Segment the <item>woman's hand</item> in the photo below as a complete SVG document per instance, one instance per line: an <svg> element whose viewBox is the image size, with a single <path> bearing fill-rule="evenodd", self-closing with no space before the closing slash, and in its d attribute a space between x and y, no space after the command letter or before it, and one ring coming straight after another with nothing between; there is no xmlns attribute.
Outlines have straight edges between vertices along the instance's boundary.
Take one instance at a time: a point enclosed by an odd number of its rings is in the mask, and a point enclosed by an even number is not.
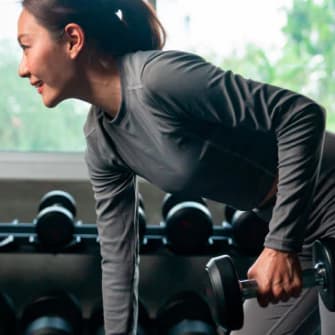
<svg viewBox="0 0 335 335"><path fill-rule="evenodd" d="M277 303L280 301L286 301L291 297L298 297L302 288L302 280L300 263L298 257L295 253L284 252L268 248L264 248L264 249L255 262L250 268L248 272L248 278L257 280L258 287L258 293L257 298L259 303L262 307L266 307L270 303Z"/></svg>

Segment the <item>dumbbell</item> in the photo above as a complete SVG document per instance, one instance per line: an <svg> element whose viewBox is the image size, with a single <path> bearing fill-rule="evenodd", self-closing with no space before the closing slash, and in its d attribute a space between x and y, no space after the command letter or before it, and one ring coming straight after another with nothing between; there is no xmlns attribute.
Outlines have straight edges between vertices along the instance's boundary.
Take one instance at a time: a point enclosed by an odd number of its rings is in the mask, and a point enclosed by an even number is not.
<svg viewBox="0 0 335 335"><path fill-rule="evenodd" d="M102 303L100 300L94 307L89 318L88 328L89 332L89 335L105 335L103 321L103 310ZM152 321L150 318L146 308L142 301L139 301L138 314L138 318L137 335L149 335L151 330L151 325Z"/></svg>
<svg viewBox="0 0 335 335"><path fill-rule="evenodd" d="M16 326L17 322L15 308L12 300L8 295L4 293L0 293L0 334L12 335L16 334Z"/></svg>
<svg viewBox="0 0 335 335"><path fill-rule="evenodd" d="M163 222L161 224L165 229L165 235L170 246L176 253L192 253L199 252L207 245L209 237L213 234L213 223L211 214L204 199L197 197L188 196L181 194L166 194L163 200L162 211Z"/></svg>
<svg viewBox="0 0 335 335"><path fill-rule="evenodd" d="M212 313L218 325L227 330L235 330L240 329L243 325L244 318L243 311L243 300L256 297L258 288L256 280L239 280L239 278L233 262L229 255L224 255L210 259L206 266L210 285L209 290L209 297ZM318 286L319 293L326 307L331 311L335 311L335 270L334 266L335 258L334 246L335 240L328 239L323 241L316 241L313 246L313 259L314 267L303 271L303 288Z"/></svg>
<svg viewBox="0 0 335 335"><path fill-rule="evenodd" d="M209 307L202 297L193 291L182 291L173 296L159 308L156 318L156 328L157 334L164 335L217 335L216 326L212 317Z"/></svg>
<svg viewBox="0 0 335 335"><path fill-rule="evenodd" d="M256 212L250 211L242 211L233 209L232 207L226 206L225 211L226 221L222 224L225 225L226 231L229 232L231 238L236 247L240 250L239 251L250 256L255 256L259 254L262 250L264 246L264 241L266 236L268 232L268 223L257 216Z"/></svg>
<svg viewBox="0 0 335 335"><path fill-rule="evenodd" d="M23 311L20 323L20 335L82 335L82 312L78 301L74 296L62 290L58 291L51 291L39 297L27 305Z"/></svg>
<svg viewBox="0 0 335 335"><path fill-rule="evenodd" d="M76 213L76 203L73 197L67 192L60 190L53 190L43 196L40 202L38 210L38 214L35 219L35 230L38 237L38 242L45 248L58 250L66 246L73 240L74 228L74 220Z"/></svg>

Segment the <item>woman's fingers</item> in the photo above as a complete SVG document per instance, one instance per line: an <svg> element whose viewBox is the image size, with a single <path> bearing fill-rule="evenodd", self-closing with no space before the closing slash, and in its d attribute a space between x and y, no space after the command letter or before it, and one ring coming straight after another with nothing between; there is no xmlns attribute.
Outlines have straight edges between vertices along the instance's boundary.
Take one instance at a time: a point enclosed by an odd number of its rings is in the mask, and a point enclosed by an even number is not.
<svg viewBox="0 0 335 335"><path fill-rule="evenodd" d="M284 302L288 301L291 297L298 297L301 291L293 286L283 283L277 282L276 284L275 281L272 285L265 288L259 289L258 292L257 298L259 303L261 307L267 307L269 303L276 304L281 301Z"/></svg>
<svg viewBox="0 0 335 335"><path fill-rule="evenodd" d="M291 297L299 297L302 287L301 270L297 255L265 248L259 257L249 270L248 273L248 278L257 280L258 290L257 298L260 306L265 307L270 303L277 303L281 301L286 302Z"/></svg>

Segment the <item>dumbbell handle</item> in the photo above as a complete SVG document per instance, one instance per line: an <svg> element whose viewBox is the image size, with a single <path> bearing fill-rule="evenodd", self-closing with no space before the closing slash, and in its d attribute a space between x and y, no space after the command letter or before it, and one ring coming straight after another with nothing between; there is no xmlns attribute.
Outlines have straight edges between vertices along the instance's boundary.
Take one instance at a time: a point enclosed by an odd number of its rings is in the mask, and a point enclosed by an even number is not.
<svg viewBox="0 0 335 335"><path fill-rule="evenodd" d="M302 272L303 286L305 288L313 287L317 286L323 288L327 287L326 269L323 263L321 262L315 264L314 269L307 269ZM240 280L239 282L241 290L242 298L245 299L253 298L257 296L258 286L257 281L252 279L246 280Z"/></svg>

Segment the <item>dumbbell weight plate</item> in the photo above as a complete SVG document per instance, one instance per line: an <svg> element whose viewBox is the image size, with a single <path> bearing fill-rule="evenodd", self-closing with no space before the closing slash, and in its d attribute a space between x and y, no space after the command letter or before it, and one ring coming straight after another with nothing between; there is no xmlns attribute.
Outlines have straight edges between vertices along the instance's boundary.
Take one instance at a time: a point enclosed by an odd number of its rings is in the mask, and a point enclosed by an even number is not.
<svg viewBox="0 0 335 335"><path fill-rule="evenodd" d="M12 301L6 294L2 293L0 293L0 334L13 335L15 334L16 324L16 315L13 302Z"/></svg>
<svg viewBox="0 0 335 335"><path fill-rule="evenodd" d="M319 293L321 297L323 302L328 309L333 312L335 311L335 250L335 239L327 239L320 241L316 241L313 246L313 263L315 264L322 263L325 268L326 288L324 289L319 289Z"/></svg>
<svg viewBox="0 0 335 335"><path fill-rule="evenodd" d="M263 250L264 246L264 241L269 229L268 228L268 223L263 220L257 216L257 214L251 211L235 211L235 212L232 218L232 234L233 240L236 245L241 252L246 254L250 256L256 256Z"/></svg>
<svg viewBox="0 0 335 335"><path fill-rule="evenodd" d="M173 207L168 214L166 220L166 234L171 246L176 252L185 253L191 252L193 253L201 250L205 245L211 235L213 230L210 212L203 205L193 202L184 202Z"/></svg>
<svg viewBox="0 0 335 335"><path fill-rule="evenodd" d="M76 203L73 197L67 192L60 190L54 190L45 194L41 199L38 210L39 212L35 220L36 226L36 231L39 241L45 248L58 249L63 247L72 241L74 232L74 218L76 214Z"/></svg>
<svg viewBox="0 0 335 335"><path fill-rule="evenodd" d="M42 317L32 322L28 327L24 334L25 335L71 335L73 334L73 330L71 326L64 319L55 317Z"/></svg>
<svg viewBox="0 0 335 335"><path fill-rule="evenodd" d="M216 333L213 327L207 324L202 321L192 320L184 320L179 323L179 324L175 326L169 331L168 335L216 335Z"/></svg>
<svg viewBox="0 0 335 335"><path fill-rule="evenodd" d="M213 232L213 224L211 214L207 207L205 200L200 197L187 196L179 193L180 194L167 194L163 200L162 215L165 222L165 230L166 236L172 250L178 253L186 254L199 252L205 246Z"/></svg>
<svg viewBox="0 0 335 335"><path fill-rule="evenodd" d="M215 320L219 325L227 330L235 330L240 329L243 325L244 320L243 307L243 301L241 291L239 284L239 277L236 271L231 257L227 255L223 255L211 259L206 265L206 269L208 273L210 286L209 288L208 297L212 311L212 314Z"/></svg>
<svg viewBox="0 0 335 335"><path fill-rule="evenodd" d="M56 328L54 330L55 334L61 334L61 330L57 328L61 327L66 335L71 331L70 335L81 335L82 327L82 318L80 306L76 299L73 296L62 291L54 291L46 294L40 297L25 307L23 313L21 320L21 333L25 335L30 335L34 326L37 334L45 334L42 332L51 332L51 325L54 324Z"/></svg>
<svg viewBox="0 0 335 335"><path fill-rule="evenodd" d="M68 193L64 191L60 190L54 190L45 194L42 198L40 202L38 210L39 212L43 210L43 209L56 204L67 209L72 213L73 217L77 216L76 215L76 203L73 197Z"/></svg>
<svg viewBox="0 0 335 335"><path fill-rule="evenodd" d="M215 327L209 308L205 301L194 291L182 291L170 298L158 311L156 319L158 331L159 335L184 335L201 334L212 335L216 334Z"/></svg>
<svg viewBox="0 0 335 335"><path fill-rule="evenodd" d="M74 226L72 214L68 210L63 208L55 205L44 208L37 216L35 222L36 227L35 229L40 243L48 248L60 248L66 245L72 241L74 232Z"/></svg>
<svg viewBox="0 0 335 335"><path fill-rule="evenodd" d="M171 208L175 206L176 204L181 203L187 201L196 202L204 205L207 206L207 205L204 199L200 197L197 197L187 196L183 194L177 193L179 194L173 194L167 193L169 194L166 194L163 200L162 212L162 216L165 221L167 215Z"/></svg>

